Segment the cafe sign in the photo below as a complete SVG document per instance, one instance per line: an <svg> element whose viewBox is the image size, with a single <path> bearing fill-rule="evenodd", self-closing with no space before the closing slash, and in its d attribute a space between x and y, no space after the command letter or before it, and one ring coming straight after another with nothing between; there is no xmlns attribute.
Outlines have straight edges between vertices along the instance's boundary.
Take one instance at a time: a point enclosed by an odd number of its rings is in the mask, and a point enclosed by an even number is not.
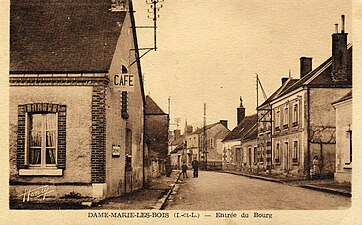
<svg viewBox="0 0 362 225"><path fill-rule="evenodd" d="M115 90L126 91L133 92L134 90L134 78L133 74L130 74L123 73L119 74L115 74L113 77L113 84L112 84Z"/></svg>

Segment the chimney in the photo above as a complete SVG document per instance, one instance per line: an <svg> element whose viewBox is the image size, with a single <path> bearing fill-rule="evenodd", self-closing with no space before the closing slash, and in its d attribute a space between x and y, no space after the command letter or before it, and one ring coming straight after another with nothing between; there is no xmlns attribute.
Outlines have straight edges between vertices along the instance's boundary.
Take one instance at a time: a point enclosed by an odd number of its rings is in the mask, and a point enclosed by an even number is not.
<svg viewBox="0 0 362 225"><path fill-rule="evenodd" d="M288 77L284 77L281 79L282 85L290 78Z"/></svg>
<svg viewBox="0 0 362 225"><path fill-rule="evenodd" d="M237 109L237 124L239 124L245 117L245 108L243 106L242 98L240 95L240 105Z"/></svg>
<svg viewBox="0 0 362 225"><path fill-rule="evenodd" d="M228 128L228 120L220 120L220 123L227 128Z"/></svg>
<svg viewBox="0 0 362 225"><path fill-rule="evenodd" d="M302 78L307 74L312 71L312 58L310 57L301 57L300 60L300 78Z"/></svg>
<svg viewBox="0 0 362 225"><path fill-rule="evenodd" d="M180 138L181 132L181 130L179 129L175 129L174 132L174 140L176 140L179 136Z"/></svg>
<svg viewBox="0 0 362 225"><path fill-rule="evenodd" d="M189 135L193 133L193 126L192 125L188 125L187 124L186 129L184 133L187 135Z"/></svg>
<svg viewBox="0 0 362 225"><path fill-rule="evenodd" d="M347 46L347 33L345 33L345 16L343 15L341 16L342 24L341 29L341 33L338 33L338 29L336 29L336 33L332 34L332 77L333 81L343 81L347 80L347 59L348 55Z"/></svg>

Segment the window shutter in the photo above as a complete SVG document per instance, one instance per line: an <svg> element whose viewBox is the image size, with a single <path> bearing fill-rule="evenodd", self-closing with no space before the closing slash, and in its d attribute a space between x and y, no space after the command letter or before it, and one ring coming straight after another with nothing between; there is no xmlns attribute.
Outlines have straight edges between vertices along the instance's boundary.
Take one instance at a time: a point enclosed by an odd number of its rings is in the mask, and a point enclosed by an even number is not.
<svg viewBox="0 0 362 225"><path fill-rule="evenodd" d="M20 169L27 168L25 157L25 133L26 129L25 128L26 110L26 106L24 105L18 105L18 118L17 137L17 162L17 167Z"/></svg>
<svg viewBox="0 0 362 225"><path fill-rule="evenodd" d="M65 169L66 163L66 105L59 105L58 114L58 142L57 161L57 167L63 169Z"/></svg>

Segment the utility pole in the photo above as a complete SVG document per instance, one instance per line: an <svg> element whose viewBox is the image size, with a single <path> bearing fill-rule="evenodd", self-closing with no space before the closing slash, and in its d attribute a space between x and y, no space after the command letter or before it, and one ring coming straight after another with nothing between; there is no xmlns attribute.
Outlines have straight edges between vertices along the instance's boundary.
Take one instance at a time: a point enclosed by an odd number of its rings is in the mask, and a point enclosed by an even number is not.
<svg viewBox="0 0 362 225"><path fill-rule="evenodd" d="M148 9L147 10L147 11L150 15L147 16L148 19L152 19L153 21L153 26L135 26L134 28L138 29L139 28L154 29L154 46L152 47L139 48L135 49L129 49L132 51L146 51L140 56L138 56L138 59L129 64L128 68L129 67L131 66L135 63L152 50L156 51L157 50L156 39L157 19L160 18L159 14L157 14L163 6L161 3L165 1L163 0L146 0L146 4L148 4L150 8Z"/></svg>
<svg viewBox="0 0 362 225"><path fill-rule="evenodd" d="M204 148L203 150L205 162L205 170L207 170L207 156L208 152L207 145L207 141L206 124L206 103L204 103L204 112L203 125L204 141L203 140Z"/></svg>
<svg viewBox="0 0 362 225"><path fill-rule="evenodd" d="M165 1L163 0L152 0L148 1L146 0L146 3L150 5L150 9L148 9L148 13L150 13L154 15L152 16L148 16L148 18L153 20L154 24L154 48L155 52L157 50L156 41L156 34L157 22L157 18L159 18L159 15L157 13L163 6L161 3L159 7L157 4Z"/></svg>
<svg viewBox="0 0 362 225"><path fill-rule="evenodd" d="M168 120L170 121L170 116L171 110L170 112L171 108L171 96L169 96L168 99L168 116L169 116Z"/></svg>

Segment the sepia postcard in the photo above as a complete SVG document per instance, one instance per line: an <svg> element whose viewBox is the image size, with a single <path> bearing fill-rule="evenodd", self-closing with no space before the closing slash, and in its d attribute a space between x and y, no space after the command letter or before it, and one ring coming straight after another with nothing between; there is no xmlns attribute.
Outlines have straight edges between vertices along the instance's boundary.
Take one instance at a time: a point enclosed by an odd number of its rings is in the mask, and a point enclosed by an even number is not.
<svg viewBox="0 0 362 225"><path fill-rule="evenodd" d="M2 114L1 173L1 214L5 216L4 224L270 224L356 224L360 221L361 147L359 132L361 64L362 1L319 1L274 0L264 1L228 0L223 1L119 0L4 0L2 10L5 19L1 23Z"/></svg>

